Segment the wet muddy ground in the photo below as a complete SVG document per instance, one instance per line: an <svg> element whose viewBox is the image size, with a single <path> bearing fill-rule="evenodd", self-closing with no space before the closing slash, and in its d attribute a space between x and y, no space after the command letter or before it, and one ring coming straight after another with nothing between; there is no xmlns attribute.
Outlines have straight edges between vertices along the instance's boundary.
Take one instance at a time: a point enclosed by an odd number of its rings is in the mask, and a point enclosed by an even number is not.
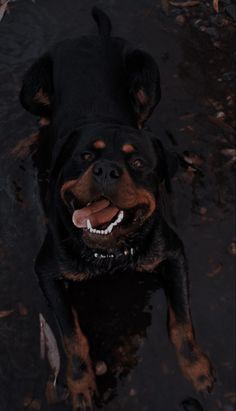
<svg viewBox="0 0 236 411"><path fill-rule="evenodd" d="M211 2L185 8L170 6L168 14L163 12L164 2L149 0L128 0L124 2L113 0L96 1L111 16L115 34L127 38L130 42L151 52L159 63L162 82L162 99L149 124L165 144L183 156L191 165L178 173L173 182L173 194L177 229L185 245L190 271L192 311L197 337L202 347L211 357L217 371L217 382L213 393L206 398L199 396L181 374L178 368L174 351L169 342L166 330L166 305L162 290L151 280L120 279L116 284L105 281L102 287L79 290L79 301L86 311L84 326L92 342L91 351L95 361L104 361L108 367L107 373L97 377L101 394L100 409L115 411L172 411L177 410L232 411L236 409L235 376L235 256L236 252L235 231L235 165L236 161L235 130L236 29L232 14L235 9L235 1L221 1L219 15L214 12ZM35 168L23 140L38 131L36 120L21 108L18 98L22 75L32 62L57 40L88 33L95 33L95 28L89 12L94 1L19 0L8 4L8 10L0 23L0 150L1 164L0 187L1 192L0 297L0 411L44 410L69 411L70 407L63 403L49 405L44 394L49 372L48 363L39 358L39 326L38 313L47 309L40 293L34 273L34 261L45 232L44 219L39 201ZM91 305L87 308L89 293Z"/></svg>

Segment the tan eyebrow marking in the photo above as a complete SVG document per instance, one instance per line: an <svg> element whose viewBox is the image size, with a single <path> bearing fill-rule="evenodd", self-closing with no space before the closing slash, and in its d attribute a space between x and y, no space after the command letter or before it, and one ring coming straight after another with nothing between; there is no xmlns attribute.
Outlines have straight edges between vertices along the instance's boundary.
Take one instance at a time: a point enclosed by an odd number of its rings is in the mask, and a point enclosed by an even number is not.
<svg viewBox="0 0 236 411"><path fill-rule="evenodd" d="M94 148L98 149L102 149L106 147L106 144L103 140L100 139L96 140L93 144Z"/></svg>
<svg viewBox="0 0 236 411"><path fill-rule="evenodd" d="M126 153L131 153L135 151L135 149L133 145L131 144L126 143L126 145L125 143L122 147L122 151Z"/></svg>
<svg viewBox="0 0 236 411"><path fill-rule="evenodd" d="M41 87L35 95L34 98L35 101L40 103L46 106L48 106L50 103L49 97L44 93L42 88Z"/></svg>

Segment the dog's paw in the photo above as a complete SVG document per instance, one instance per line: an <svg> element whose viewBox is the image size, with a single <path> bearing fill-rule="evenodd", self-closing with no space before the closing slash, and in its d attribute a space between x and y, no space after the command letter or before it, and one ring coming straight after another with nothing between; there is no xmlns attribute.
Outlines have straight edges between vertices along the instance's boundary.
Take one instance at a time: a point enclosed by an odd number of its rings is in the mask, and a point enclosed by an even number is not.
<svg viewBox="0 0 236 411"><path fill-rule="evenodd" d="M195 347L188 357L180 355L179 360L182 371L185 376L192 384L197 391L206 394L211 392L213 388L214 384L216 380L215 370L208 357L201 351L199 347Z"/></svg>
<svg viewBox="0 0 236 411"><path fill-rule="evenodd" d="M93 408L93 398L96 391L96 389L95 385L91 384L91 381L87 382L87 378L83 378L83 379L75 381L68 379L68 387L70 394L70 399L72 406L72 410L75 411L91 411Z"/></svg>
<svg viewBox="0 0 236 411"><path fill-rule="evenodd" d="M70 394L70 398L72 405L72 411L91 411L93 408L93 398L96 393L96 386L95 375L93 371L90 363L83 363L80 359L75 356L73 356L68 364L67 379L67 383Z"/></svg>

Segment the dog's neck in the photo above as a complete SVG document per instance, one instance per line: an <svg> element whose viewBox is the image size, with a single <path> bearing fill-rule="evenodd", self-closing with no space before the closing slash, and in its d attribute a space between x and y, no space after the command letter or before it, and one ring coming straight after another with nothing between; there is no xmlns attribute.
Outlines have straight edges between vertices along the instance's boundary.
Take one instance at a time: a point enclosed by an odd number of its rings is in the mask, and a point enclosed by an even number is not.
<svg viewBox="0 0 236 411"><path fill-rule="evenodd" d="M132 247L131 248L127 248L122 251L115 251L112 253L105 253L95 252L93 254L94 258L103 259L117 258L121 257L125 257L134 256L136 249Z"/></svg>

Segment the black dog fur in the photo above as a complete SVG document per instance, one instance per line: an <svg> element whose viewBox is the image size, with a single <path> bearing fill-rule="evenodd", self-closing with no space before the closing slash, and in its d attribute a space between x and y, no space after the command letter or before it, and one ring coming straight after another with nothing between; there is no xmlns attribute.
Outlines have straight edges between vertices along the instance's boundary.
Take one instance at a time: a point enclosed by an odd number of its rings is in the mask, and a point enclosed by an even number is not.
<svg viewBox="0 0 236 411"><path fill-rule="evenodd" d="M196 342L190 314L187 266L181 241L165 219L161 203L163 193L170 191L170 181L176 167L176 160L164 148L154 134L143 127L161 97L159 71L153 58L143 51L131 49L123 39L111 37L111 22L101 10L93 8L93 16L98 25L99 35L64 41L36 61L24 77L20 98L22 106L48 123L41 131L42 136L39 151L45 160L39 164L39 176L44 182L41 191L42 200L48 221L48 232L36 262L35 269L42 289L59 325L68 362L67 381L74 410L92 406L92 398L96 388L93 366L89 356L88 342L81 329L76 314L72 312L63 280L85 281L96 276L109 275L119 276L119 272L146 272L156 275L159 264L164 264L162 279L169 307L168 318L170 339L175 346L180 366L184 374L193 384L197 390L211 390L213 383L213 371L209 361ZM120 209L125 209L125 222L108 241L105 236L89 234L87 228L77 228L72 222L73 207L70 202L76 201L77 208L83 208L89 203L99 201L104 198Z"/></svg>

